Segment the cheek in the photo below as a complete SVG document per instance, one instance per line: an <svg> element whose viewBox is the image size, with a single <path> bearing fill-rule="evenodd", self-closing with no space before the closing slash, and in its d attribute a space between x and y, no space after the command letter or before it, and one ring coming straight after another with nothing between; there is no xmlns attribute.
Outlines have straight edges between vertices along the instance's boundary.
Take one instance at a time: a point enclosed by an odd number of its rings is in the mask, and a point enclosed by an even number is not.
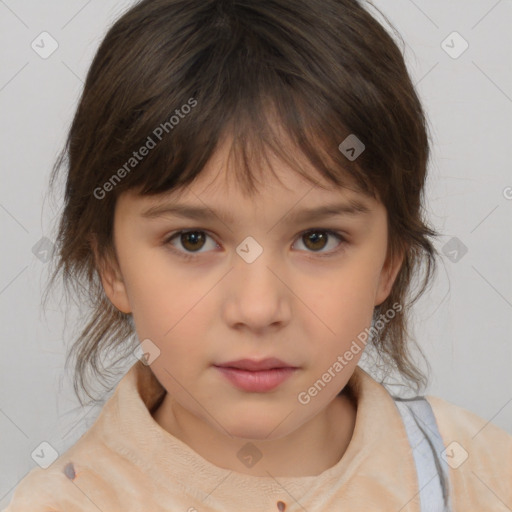
<svg viewBox="0 0 512 512"><path fill-rule="evenodd" d="M375 295L378 285L379 272L375 265L368 265L361 258L357 263L345 266L337 270L330 270L322 276L316 276L316 279L310 279L301 287L303 296L307 298L312 310L321 318L325 318L326 323L331 323L338 326L365 323L371 320L373 312Z"/></svg>
<svg viewBox="0 0 512 512"><path fill-rule="evenodd" d="M125 270L127 290L139 339L152 338L157 344L167 346L175 340L182 345L184 337L188 342L188 346L191 350L190 341L193 337L193 332L203 331L208 328L207 322L208 317L204 312L210 308L208 297L208 293L218 280L206 275L202 277L198 272L186 272L177 268L173 269L167 259L159 257L147 258L140 256L132 259L135 264L126 266Z"/></svg>
<svg viewBox="0 0 512 512"><path fill-rule="evenodd" d="M347 265L335 271L331 270L321 278L309 279L301 289L303 300L310 308L299 307L303 312L302 329L306 334L305 339L315 340L314 349L310 346L305 347L312 368L317 368L317 372L323 372L334 364L338 357L351 349L350 362L344 364L351 368L356 365L366 346L367 335L366 330L371 326L374 308L374 300L378 274L375 269L375 264L370 265L361 258L357 264ZM340 372L336 380L336 386L342 386L346 381L347 372ZM317 350L320 345L323 350Z"/></svg>

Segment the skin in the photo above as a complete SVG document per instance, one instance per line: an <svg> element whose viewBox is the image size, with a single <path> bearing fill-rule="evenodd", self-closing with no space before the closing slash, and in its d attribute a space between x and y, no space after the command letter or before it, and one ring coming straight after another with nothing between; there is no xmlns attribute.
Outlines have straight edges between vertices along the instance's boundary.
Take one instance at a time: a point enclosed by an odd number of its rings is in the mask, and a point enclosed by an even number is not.
<svg viewBox="0 0 512 512"><path fill-rule="evenodd" d="M299 403L298 394L308 390L351 345L359 333L371 325L373 309L387 298L403 260L390 261L387 256L387 214L382 202L351 190L315 187L280 161L271 162L280 180L269 174L255 196L244 195L232 178L225 180L228 145L222 145L195 182L180 192L145 198L129 191L118 197L114 221L114 239L117 261L98 261L105 294L119 310L133 315L139 340L150 339L161 351L150 368L168 393L153 417L158 424L216 466L256 476L292 477L317 475L336 464L344 454L353 434L357 407L346 393L337 396L348 382L362 354L363 349L306 405ZM254 393L237 389L212 365L241 358L260 359L273 356L299 368L290 378L270 392ZM207 221L189 220L166 214L148 220L140 215L147 207L176 201L231 212L233 222L225 223L212 214ZM370 210L363 214L332 216L321 220L292 223L287 215L298 210L351 199L362 201ZM264 251L253 263L247 263L235 250L248 235L254 238ZM262 453L262 459L249 469L237 458L237 451L250 440ZM304 231L311 229L326 236L325 230L340 231L345 241L329 235L325 242L310 242ZM165 243L178 230L202 230L204 241L178 236ZM178 253L197 256L189 262Z"/></svg>

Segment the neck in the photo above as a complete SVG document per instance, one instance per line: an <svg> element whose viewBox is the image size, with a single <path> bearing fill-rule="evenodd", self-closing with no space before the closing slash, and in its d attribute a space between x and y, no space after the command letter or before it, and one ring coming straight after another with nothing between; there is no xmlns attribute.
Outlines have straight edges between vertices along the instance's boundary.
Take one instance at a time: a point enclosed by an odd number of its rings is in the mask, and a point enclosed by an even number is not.
<svg viewBox="0 0 512 512"><path fill-rule="evenodd" d="M291 477L316 476L337 464L347 449L353 434L356 416L356 402L347 386L343 393L335 398L324 410L289 434L278 439L258 440L230 437L216 429L182 407L167 393L158 407L153 413L154 420L164 429L187 445L202 457L218 467L255 476ZM245 455L249 462L254 454L261 454L261 460L253 465L241 463L240 457L244 457L243 447L248 443L252 444Z"/></svg>

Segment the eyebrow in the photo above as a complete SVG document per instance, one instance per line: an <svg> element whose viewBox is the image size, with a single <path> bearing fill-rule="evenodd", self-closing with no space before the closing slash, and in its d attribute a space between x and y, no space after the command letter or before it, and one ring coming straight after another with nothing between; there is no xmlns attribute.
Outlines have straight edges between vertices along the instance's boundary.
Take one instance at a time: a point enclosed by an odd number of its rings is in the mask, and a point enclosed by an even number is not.
<svg viewBox="0 0 512 512"><path fill-rule="evenodd" d="M180 204L165 204L151 207L140 214L144 218L151 219L171 215L177 217L201 221L212 220L212 217L217 217L226 223L233 223L233 217L231 213L226 211L213 209L209 207ZM372 210L364 203L357 200L351 200L345 203L336 203L323 205L316 207L303 209L296 211L292 211L284 215L283 218L288 218L289 222L317 221L329 217L347 215L352 216L369 213Z"/></svg>

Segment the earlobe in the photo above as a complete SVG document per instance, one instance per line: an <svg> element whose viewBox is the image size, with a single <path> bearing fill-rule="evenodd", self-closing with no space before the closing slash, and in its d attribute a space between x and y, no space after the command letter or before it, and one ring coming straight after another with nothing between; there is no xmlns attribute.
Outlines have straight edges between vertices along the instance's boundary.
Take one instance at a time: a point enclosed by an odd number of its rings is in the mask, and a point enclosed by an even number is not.
<svg viewBox="0 0 512 512"><path fill-rule="evenodd" d="M131 313L131 307L129 303L126 287L118 264L114 255L108 256L100 256L97 246L97 241L95 237L91 237L91 245L95 258L96 268L100 277L104 291L112 304L120 311L126 314Z"/></svg>
<svg viewBox="0 0 512 512"><path fill-rule="evenodd" d="M374 305L377 306L383 303L388 297L391 292L394 283L404 261L404 254L402 250L399 254L396 254L394 258L388 258L381 271Z"/></svg>

